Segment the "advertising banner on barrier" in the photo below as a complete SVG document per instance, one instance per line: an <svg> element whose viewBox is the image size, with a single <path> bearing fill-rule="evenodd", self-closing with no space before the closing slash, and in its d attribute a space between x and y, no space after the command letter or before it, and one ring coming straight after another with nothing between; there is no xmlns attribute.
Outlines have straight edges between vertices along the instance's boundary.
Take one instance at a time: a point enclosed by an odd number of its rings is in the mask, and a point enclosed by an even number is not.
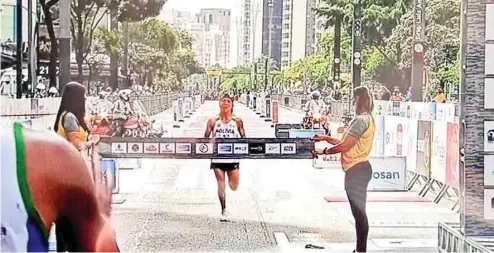
<svg viewBox="0 0 494 253"><path fill-rule="evenodd" d="M446 153L447 131L447 122L443 121L434 121L432 126L433 130L432 152L431 161L431 177L436 180L443 183L446 182Z"/></svg>
<svg viewBox="0 0 494 253"><path fill-rule="evenodd" d="M429 114L427 118L425 119L434 120L435 120L436 116L436 113L437 103L428 103L429 109Z"/></svg>
<svg viewBox="0 0 494 253"><path fill-rule="evenodd" d="M262 97L259 99L260 113L261 117L266 117L266 104L265 99L266 98Z"/></svg>
<svg viewBox="0 0 494 253"><path fill-rule="evenodd" d="M178 100L173 100L172 103L173 118L173 122L174 126L175 127L179 126L179 105Z"/></svg>
<svg viewBox="0 0 494 253"><path fill-rule="evenodd" d="M189 115L191 109L190 106L190 99L191 98L187 97L185 98L184 99L184 116L186 119Z"/></svg>
<svg viewBox="0 0 494 253"><path fill-rule="evenodd" d="M375 116L375 129L376 127L374 138L372 151L371 149L371 156L383 156L384 154L384 125L385 127L384 120L384 116L380 115Z"/></svg>
<svg viewBox="0 0 494 253"><path fill-rule="evenodd" d="M403 153L403 126L401 117L393 116L386 116L384 120L384 156L401 156Z"/></svg>
<svg viewBox="0 0 494 253"><path fill-rule="evenodd" d="M407 183L406 180L406 157L388 157L384 156L382 157L372 157L370 161L373 171L371 180L368 187L369 191L400 191L406 190Z"/></svg>
<svg viewBox="0 0 494 253"><path fill-rule="evenodd" d="M428 177L430 176L431 156L431 149L432 129L432 125L431 121L424 121L420 120L418 123L417 146L416 170L416 173Z"/></svg>
<svg viewBox="0 0 494 253"><path fill-rule="evenodd" d="M459 125L455 123L447 123L447 131L446 154L446 179L445 183L450 186L459 189L459 178L460 174L459 169Z"/></svg>
<svg viewBox="0 0 494 253"><path fill-rule="evenodd" d="M405 157L406 156L407 157L406 161L407 165L407 170L409 171L416 172L417 154L418 127L418 120L413 118L409 118L411 119L407 119L405 125L406 133L404 136L404 147L406 147Z"/></svg>
<svg viewBox="0 0 494 253"><path fill-rule="evenodd" d="M272 103L272 120L274 124L278 123L279 112L278 108L279 110L279 104L278 100L273 100Z"/></svg>
<svg viewBox="0 0 494 253"><path fill-rule="evenodd" d="M318 158L313 160L313 167L316 168L340 167L341 169L341 155L339 152L338 154L328 155L322 155L318 156ZM316 142L315 144L315 148L318 149L330 148L334 146L327 142Z"/></svg>
<svg viewBox="0 0 494 253"><path fill-rule="evenodd" d="M289 138L302 138L306 139L313 138L316 134L320 135L324 135L324 130L322 129L290 129L289 132Z"/></svg>
<svg viewBox="0 0 494 253"><path fill-rule="evenodd" d="M271 100L270 98L266 98L265 103L265 109L266 107L265 114L266 118L272 119L271 118L271 111L272 107L271 109L272 103L271 105Z"/></svg>
<svg viewBox="0 0 494 253"><path fill-rule="evenodd" d="M119 172L116 160L114 159L109 159L103 158L100 163L100 167L102 175L102 180L106 180L104 181L107 182L106 179L110 179L110 180L113 185L113 189L112 193L115 194L119 193Z"/></svg>

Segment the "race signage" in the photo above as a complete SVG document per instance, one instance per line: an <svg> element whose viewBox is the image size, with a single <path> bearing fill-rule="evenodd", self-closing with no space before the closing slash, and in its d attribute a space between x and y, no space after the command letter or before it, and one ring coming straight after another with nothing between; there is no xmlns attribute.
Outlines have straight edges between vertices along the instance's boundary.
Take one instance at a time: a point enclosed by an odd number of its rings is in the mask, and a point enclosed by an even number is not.
<svg viewBox="0 0 494 253"><path fill-rule="evenodd" d="M372 166L372 177L367 190L374 191L402 191L406 190L407 186L406 171L406 157L392 157L384 156L382 157L371 157L370 162Z"/></svg>
<svg viewBox="0 0 494 253"><path fill-rule="evenodd" d="M144 138L116 137L111 138L103 137L99 144L100 153L103 157L110 158L161 158L184 159L219 159L223 158L248 159L312 159L311 151L314 149L314 144L311 140L296 138L286 138L282 139L270 138L225 139L216 139L213 143L211 139L199 138L162 138L158 139Z"/></svg>

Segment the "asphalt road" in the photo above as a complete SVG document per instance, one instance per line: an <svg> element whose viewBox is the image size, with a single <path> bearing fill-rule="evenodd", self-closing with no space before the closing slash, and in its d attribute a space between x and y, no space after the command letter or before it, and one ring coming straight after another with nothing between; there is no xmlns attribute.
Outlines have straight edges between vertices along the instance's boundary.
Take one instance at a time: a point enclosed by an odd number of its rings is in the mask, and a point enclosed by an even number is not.
<svg viewBox="0 0 494 253"><path fill-rule="evenodd" d="M127 200L123 203L114 206L113 222L122 251L273 251L304 250L305 245L309 243L325 247L324 251L351 252L354 248L354 237L353 220L347 203L330 203L323 200L325 196L343 196L343 172L338 167L320 170L312 168L311 160L242 160L240 167L240 188L235 192L227 189L227 207L233 222L219 222L220 211L215 178L209 167L209 160L161 160L143 159L139 169L120 171L120 196ZM369 251L396 251L425 252L436 251L437 239L437 221L458 221L458 215L445 206L425 202L391 203L370 202L367 207L370 223ZM168 128L173 137L202 137L207 120L218 112L218 102L207 101L197 112L184 122L179 129ZM243 119L248 137L274 137L274 129L256 114L241 104L235 104L235 113ZM303 116L299 112L280 109L280 122L297 122ZM159 122L171 125L171 112L167 111L154 117ZM415 192L397 192L385 194L402 195L416 195Z"/></svg>

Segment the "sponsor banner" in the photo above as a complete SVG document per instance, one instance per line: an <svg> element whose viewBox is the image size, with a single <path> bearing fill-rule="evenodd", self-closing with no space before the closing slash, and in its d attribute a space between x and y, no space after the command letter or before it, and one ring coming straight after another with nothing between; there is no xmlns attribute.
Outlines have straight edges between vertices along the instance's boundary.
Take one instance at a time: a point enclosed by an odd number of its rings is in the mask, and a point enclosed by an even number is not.
<svg viewBox="0 0 494 253"><path fill-rule="evenodd" d="M289 132L289 138L306 138L304 139L313 138L316 134L320 135L324 135L324 130L322 129L290 129Z"/></svg>
<svg viewBox="0 0 494 253"><path fill-rule="evenodd" d="M494 220L494 189L484 189L484 219L487 220Z"/></svg>
<svg viewBox="0 0 494 253"><path fill-rule="evenodd" d="M144 143L143 148L144 146L144 153L158 154L159 152L159 144L157 143Z"/></svg>
<svg viewBox="0 0 494 253"><path fill-rule="evenodd" d="M440 182L446 182L446 153L447 131L447 121L434 121L432 126L433 130L433 135L431 151L432 151L431 162L431 177L436 180Z"/></svg>
<svg viewBox="0 0 494 253"><path fill-rule="evenodd" d="M266 118L271 118L272 114L271 116L271 108L272 110L271 105L272 105L271 103L271 99L267 98L266 101L266 106L265 104L266 111L266 115L265 113Z"/></svg>
<svg viewBox="0 0 494 253"><path fill-rule="evenodd" d="M163 154L170 154L175 153L175 143L160 143L159 146L159 152Z"/></svg>
<svg viewBox="0 0 494 253"><path fill-rule="evenodd" d="M132 154L138 154L143 153L143 143L128 143L127 146L127 153Z"/></svg>
<svg viewBox="0 0 494 253"><path fill-rule="evenodd" d="M191 143L176 143L175 152L178 154L191 154Z"/></svg>
<svg viewBox="0 0 494 253"><path fill-rule="evenodd" d="M416 172L417 160L417 155L418 125L418 120L413 118L409 118L411 119L407 119L405 125L406 133L404 136L404 144L405 150L404 154L407 158L406 160L407 170L414 172Z"/></svg>
<svg viewBox="0 0 494 253"><path fill-rule="evenodd" d="M446 153L446 184L459 190L459 181L460 174L459 165L459 125L455 123L447 123L447 130ZM488 168L485 165L484 168Z"/></svg>
<svg viewBox="0 0 494 253"><path fill-rule="evenodd" d="M246 143L234 143L234 154L247 154L249 153L248 146L250 146Z"/></svg>
<svg viewBox="0 0 494 253"><path fill-rule="evenodd" d="M116 195L119 191L119 171L116 160L115 159L111 159L103 158L100 162L100 167L102 175L102 182L107 182L111 181L113 187L112 188L112 193Z"/></svg>
<svg viewBox="0 0 494 253"><path fill-rule="evenodd" d="M233 154L233 144L231 143L218 143L218 154Z"/></svg>
<svg viewBox="0 0 494 253"><path fill-rule="evenodd" d="M407 183L406 180L406 157L372 157L370 161L373 171L371 180L368 187L368 190L375 191L389 191L406 190Z"/></svg>
<svg viewBox="0 0 494 253"><path fill-rule="evenodd" d="M196 146L196 154L213 154L214 150L214 146L213 143L196 143L195 148Z"/></svg>
<svg viewBox="0 0 494 253"><path fill-rule="evenodd" d="M319 155L318 158L313 160L313 167L316 168L323 168L339 166L341 167L341 163L340 162L341 158L341 154L339 152L338 154L328 155ZM333 145L327 142L323 141L319 142L315 142L315 149L320 149L329 148L333 147Z"/></svg>
<svg viewBox="0 0 494 253"><path fill-rule="evenodd" d="M117 160L118 168L121 169L135 169L140 167L141 166L140 159L132 159L120 158Z"/></svg>
<svg viewBox="0 0 494 253"><path fill-rule="evenodd" d="M178 101L178 103L177 108L178 106L177 115L177 119L178 121L182 121L184 118L184 103L183 99L179 98Z"/></svg>
<svg viewBox="0 0 494 253"><path fill-rule="evenodd" d="M248 146L248 153L252 155L261 155L265 154L265 144L263 143L249 143Z"/></svg>
<svg viewBox="0 0 494 253"><path fill-rule="evenodd" d="M437 103L428 103L429 113L428 117L427 119L431 120L435 120L436 116Z"/></svg>
<svg viewBox="0 0 494 253"><path fill-rule="evenodd" d="M373 147L371 151L371 156L383 156L384 154L384 131L385 123L384 116L380 115L379 115L375 117L375 129L376 127L373 143Z"/></svg>
<svg viewBox="0 0 494 253"><path fill-rule="evenodd" d="M291 128L292 130L292 124L276 124L275 127L275 134L276 138L289 138L289 133Z"/></svg>
<svg viewBox="0 0 494 253"><path fill-rule="evenodd" d="M281 152L281 148L280 143L267 143L265 144L266 150L266 154L280 154Z"/></svg>
<svg viewBox="0 0 494 253"><path fill-rule="evenodd" d="M279 115L278 117L279 110L278 112L279 108L279 104L278 100L273 100L272 103L272 119L273 123L278 123Z"/></svg>
<svg viewBox="0 0 494 253"><path fill-rule="evenodd" d="M123 154L127 153L127 145L126 143L122 143L116 142L111 144L111 152L114 153L119 154Z"/></svg>
<svg viewBox="0 0 494 253"><path fill-rule="evenodd" d="M494 155L484 155L484 186L487 187L494 187Z"/></svg>
<svg viewBox="0 0 494 253"><path fill-rule="evenodd" d="M384 122L384 156L397 156L397 155L401 156L403 153L403 126L401 117L393 116L386 116Z"/></svg>
<svg viewBox="0 0 494 253"><path fill-rule="evenodd" d="M179 105L178 100L173 100L172 103L173 116L173 120L174 122L178 122L179 118L178 119L179 115Z"/></svg>
<svg viewBox="0 0 494 253"><path fill-rule="evenodd" d="M416 167L416 173L428 177L430 176L431 156L432 127L431 121L426 121L418 120L417 143Z"/></svg>
<svg viewBox="0 0 494 253"><path fill-rule="evenodd" d="M281 143L281 154L296 154L296 143Z"/></svg>
<svg viewBox="0 0 494 253"><path fill-rule="evenodd" d="M266 106L265 99L259 99L259 104L261 116L266 116ZM261 97L264 98L264 96Z"/></svg>

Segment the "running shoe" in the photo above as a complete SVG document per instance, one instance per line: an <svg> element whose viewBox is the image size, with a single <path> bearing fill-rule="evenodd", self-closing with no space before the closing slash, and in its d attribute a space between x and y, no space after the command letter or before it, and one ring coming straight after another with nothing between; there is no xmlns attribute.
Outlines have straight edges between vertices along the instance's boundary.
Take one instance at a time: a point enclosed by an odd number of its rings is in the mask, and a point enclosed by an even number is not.
<svg viewBox="0 0 494 253"><path fill-rule="evenodd" d="M220 221L222 222L226 222L230 221L229 218L229 216L227 212L225 211L224 211L221 216Z"/></svg>

